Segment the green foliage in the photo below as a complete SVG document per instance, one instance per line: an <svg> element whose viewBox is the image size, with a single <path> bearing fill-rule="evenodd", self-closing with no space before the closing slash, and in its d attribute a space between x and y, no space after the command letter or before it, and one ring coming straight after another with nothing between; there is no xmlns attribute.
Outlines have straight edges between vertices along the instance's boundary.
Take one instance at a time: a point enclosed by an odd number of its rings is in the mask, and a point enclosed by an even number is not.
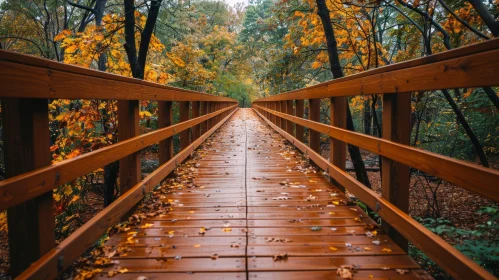
<svg viewBox="0 0 499 280"><path fill-rule="evenodd" d="M432 219L434 218L415 218L417 220L434 233L442 237L453 245L457 249L480 265L488 270L495 275L499 276L499 226L498 222L499 212L497 206L487 206L481 208L476 214L478 219L486 217L486 223L476 225L474 229L467 229L459 228L452 224L448 219L442 218ZM411 246L409 252L410 255L417 260L426 269L432 273L435 278L440 279L449 279L451 278L422 252L413 246Z"/></svg>

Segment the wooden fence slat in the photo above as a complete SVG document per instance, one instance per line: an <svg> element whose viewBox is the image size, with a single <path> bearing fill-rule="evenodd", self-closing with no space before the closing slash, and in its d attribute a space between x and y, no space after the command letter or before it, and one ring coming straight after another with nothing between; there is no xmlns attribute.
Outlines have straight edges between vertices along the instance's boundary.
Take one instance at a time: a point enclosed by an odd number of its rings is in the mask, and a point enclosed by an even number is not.
<svg viewBox="0 0 499 280"><path fill-rule="evenodd" d="M190 119L190 102L180 102L178 103L179 107L179 120L180 122L184 122ZM188 146L189 146L191 142L190 137L190 129L186 129L188 130L181 131L179 134L180 138L180 149L182 150Z"/></svg>
<svg viewBox="0 0 499 280"><path fill-rule="evenodd" d="M169 101L158 101L158 129L164 128L173 125L173 102ZM173 146L173 138L169 137L164 140L159 142L159 163L160 165L166 162L173 157L174 153Z"/></svg>
<svg viewBox="0 0 499 280"><path fill-rule="evenodd" d="M118 136L120 142L140 135L139 120L139 100L118 100ZM141 180L141 173L140 152L135 152L119 160L120 174L120 194L124 193L138 182Z"/></svg>
<svg viewBox="0 0 499 280"><path fill-rule="evenodd" d="M196 118L200 116L200 102L198 101L193 101L192 104L192 118ZM192 129L192 139L193 141L199 138L201 134L201 126L199 125L194 125Z"/></svg>
<svg viewBox="0 0 499 280"><path fill-rule="evenodd" d="M5 173L7 178L42 167L50 165L51 161L49 125L48 99L26 99L4 98L1 102L2 108L4 157L5 161ZM10 270L12 277L16 277L32 263L55 246L55 238L54 234L55 222L52 193L47 193L8 209L7 213L10 262Z"/></svg>
<svg viewBox="0 0 499 280"><path fill-rule="evenodd" d="M304 116L304 100L295 100L295 107L296 105L295 112L295 116L299 118L303 118ZM300 142L304 142L304 127L301 125L295 123L295 136ZM268 111L267 113L270 115L270 114Z"/></svg>
<svg viewBox="0 0 499 280"><path fill-rule="evenodd" d="M392 94L385 94L383 97L383 113L382 118L383 128L382 135L384 139L406 145L410 145L410 135L411 125L410 121L411 107L411 94L402 95ZM398 163L386 157L382 157L382 172L381 176L382 186L382 196L404 212L408 214L409 208L409 195L410 173L408 166ZM384 224L384 229L400 247L407 251L408 247L407 239L388 225Z"/></svg>
<svg viewBox="0 0 499 280"><path fill-rule="evenodd" d="M346 129L347 109L347 98L343 97L334 97L330 99L331 103L330 108L330 115L331 125L340 128ZM336 139L330 136L330 162L337 167L342 170L346 170L346 143ZM332 182L337 186L344 191L344 188L336 182Z"/></svg>
<svg viewBox="0 0 499 280"><path fill-rule="evenodd" d="M308 113L310 121L320 122L320 99L309 99L309 109ZM320 153L320 133L310 128L309 133L309 145L311 149L315 151Z"/></svg>

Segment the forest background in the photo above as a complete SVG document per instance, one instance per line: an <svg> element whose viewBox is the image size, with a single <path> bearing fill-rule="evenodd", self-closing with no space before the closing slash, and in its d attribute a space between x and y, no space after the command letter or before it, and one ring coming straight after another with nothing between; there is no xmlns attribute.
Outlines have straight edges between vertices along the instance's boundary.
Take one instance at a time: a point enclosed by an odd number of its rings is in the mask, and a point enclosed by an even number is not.
<svg viewBox="0 0 499 280"><path fill-rule="evenodd" d="M316 84L336 78L331 67L326 35L332 35L320 12L329 14L342 72L348 75L492 39L499 36L499 0L253 0L246 4L231 5L220 1L194 0L119 1L109 0L5 0L0 2L0 48L102 71L237 99L242 107L250 107L251 100ZM416 147L499 170L499 100L497 88L486 87L412 93L411 132L411 145ZM497 204L430 176L411 169L411 215L486 268L499 275L499 233ZM116 100L61 100L49 102L53 164L117 142ZM119 195L116 187L119 176L118 165L114 163L54 190L57 230L57 239L61 241ZM349 97L352 124L349 129L379 137L381 132L382 99L380 95ZM379 156L360 150L360 159L348 156L347 169L366 185L380 192ZM141 130L144 134L157 128L157 102L144 101L140 105ZM0 216L0 278L8 273L7 217L4 211ZM437 278L449 277L421 252L411 246L410 253ZM157 149L153 147L142 151L142 171L147 174L157 167ZM329 124L329 100L322 100L321 121ZM328 156L328 137L322 136L322 154ZM2 144L0 145L0 176L3 172Z"/></svg>

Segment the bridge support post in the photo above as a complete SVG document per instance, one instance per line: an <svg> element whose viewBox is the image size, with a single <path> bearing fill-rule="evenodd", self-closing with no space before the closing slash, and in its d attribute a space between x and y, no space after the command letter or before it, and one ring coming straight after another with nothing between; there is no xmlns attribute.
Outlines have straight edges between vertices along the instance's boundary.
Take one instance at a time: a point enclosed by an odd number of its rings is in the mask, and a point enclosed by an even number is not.
<svg viewBox="0 0 499 280"><path fill-rule="evenodd" d="M158 128L162 128L170 126L173 124L173 111L172 107L173 103L170 101L158 101ZM172 158L174 154L173 147L173 139L174 138L170 137L160 142L159 143L159 166L165 163Z"/></svg>
<svg viewBox="0 0 499 280"><path fill-rule="evenodd" d="M198 101L193 101L192 104L192 118L196 118L200 116L200 102ZM199 124L192 128L192 141L193 141L199 138L201 134L201 125Z"/></svg>
<svg viewBox="0 0 499 280"><path fill-rule="evenodd" d="M178 102L179 106L179 122L184 122L190 119L190 102L188 101L180 101L182 102ZM191 142L190 137L190 129L185 129L187 130L184 130L179 133L180 139L180 150L182 150L188 146L189 146Z"/></svg>
<svg viewBox="0 0 499 280"><path fill-rule="evenodd" d="M139 100L118 100L118 137L120 142L134 137L140 135L139 122ZM136 152L119 160L120 174L120 191L121 195L138 183L141 179L141 173L140 152Z"/></svg>
<svg viewBox="0 0 499 280"><path fill-rule="evenodd" d="M51 164L48 103L48 99L27 99L5 98L1 100L2 107L5 172L7 178L43 167ZM52 191L38 197L12 207L7 210L9 248L11 276L15 278L32 263L49 251L55 246L55 237L54 233L55 219L52 209L53 205ZM50 185L54 182L46 182Z"/></svg>
<svg viewBox="0 0 499 280"><path fill-rule="evenodd" d="M208 113L208 102L200 102L200 108L201 116L207 115ZM201 135L203 135L207 130L207 125L208 121L203 121L205 122L201 123Z"/></svg>
<svg viewBox="0 0 499 280"><path fill-rule="evenodd" d="M407 145L410 145L410 134L411 94L383 94L383 110L382 121L383 125L382 132L382 137L385 139ZM382 172L381 176L382 184L382 196L388 200L401 210L408 214L409 206L409 195L410 173L408 166L398 163L390 159L382 157ZM407 239L388 225L384 223L384 229L400 247L406 251L408 250L408 244Z"/></svg>
<svg viewBox="0 0 499 280"><path fill-rule="evenodd" d="M275 111L276 111L277 107L277 105L275 101L272 101L271 104L271 109ZM271 119L272 123L277 124L277 121L276 116L272 114L271 117Z"/></svg>
<svg viewBox="0 0 499 280"><path fill-rule="evenodd" d="M331 100L330 111L330 115L331 125L340 128L346 129L347 109L347 97L333 97L329 100ZM330 162L334 165L343 170L347 169L346 168L346 143L342 141L330 137ZM332 183L334 184L344 192L345 188L336 182L335 180L331 179Z"/></svg>
<svg viewBox="0 0 499 280"><path fill-rule="evenodd" d="M301 118L305 117L304 116L304 100L302 99L295 101L295 116ZM295 136L299 142L304 142L304 127L300 125L296 124L295 125Z"/></svg>
<svg viewBox="0 0 499 280"><path fill-rule="evenodd" d="M292 115L294 114L293 109L293 100L287 100L286 103L286 113L290 115ZM294 128L293 126L293 122L289 120L287 120L286 123L286 132L292 135L293 135Z"/></svg>
<svg viewBox="0 0 499 280"><path fill-rule="evenodd" d="M282 104L281 101L277 101L276 104L276 109L274 109L278 112L282 112L281 107ZM282 128L281 122L281 118L277 116L276 117L276 125L280 128Z"/></svg>
<svg viewBox="0 0 499 280"><path fill-rule="evenodd" d="M309 118L311 121L320 122L320 99L309 99ZM320 153L320 133L311 129L309 131L309 145L311 149L318 153Z"/></svg>

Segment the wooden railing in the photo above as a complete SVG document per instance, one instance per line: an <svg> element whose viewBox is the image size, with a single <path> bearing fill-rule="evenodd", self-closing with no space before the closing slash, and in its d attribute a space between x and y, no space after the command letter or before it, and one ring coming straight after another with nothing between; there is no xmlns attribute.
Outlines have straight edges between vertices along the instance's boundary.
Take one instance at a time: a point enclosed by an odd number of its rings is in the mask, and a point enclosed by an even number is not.
<svg viewBox="0 0 499 280"><path fill-rule="evenodd" d="M496 279L491 274L420 224L408 215L410 167L414 168L447 181L499 203L499 171L483 167L409 146L410 136L411 92L499 85L499 38L486 42L406 62L391 65L306 88L259 99L253 102L253 108L267 123L302 151L316 164L328 173L336 184L352 193L381 216L384 222L383 228L403 248L407 248L407 239L414 244L451 275L457 279ZM347 104L347 96L363 95L383 93L382 138L375 137L346 130ZM382 156L382 196L376 193L345 172L346 144L350 144ZM320 123L320 98L330 98L330 115L331 125ZM330 162L320 155L320 133L330 136ZM309 128L309 145L304 144L304 127ZM308 100L308 119L304 119L305 100Z"/></svg>
<svg viewBox="0 0 499 280"><path fill-rule="evenodd" d="M235 112L238 105L235 100L166 86L135 79L63 64L43 59L4 51L0 51L0 94L2 111L5 170L7 179L0 182L0 211L7 210L8 216L11 273L21 279L54 279L76 259L98 240L107 229L118 222L151 190L157 185ZM48 100L59 99L101 99L118 100L118 143L51 165ZM120 197L56 246L55 240L52 190L60 186L117 160L120 166ZM139 128L139 100L158 100L158 130L140 135ZM140 161L140 150L159 142L159 168L142 179ZM180 122L173 125L172 102L178 102ZM174 156L172 136L179 133L181 151Z"/></svg>

